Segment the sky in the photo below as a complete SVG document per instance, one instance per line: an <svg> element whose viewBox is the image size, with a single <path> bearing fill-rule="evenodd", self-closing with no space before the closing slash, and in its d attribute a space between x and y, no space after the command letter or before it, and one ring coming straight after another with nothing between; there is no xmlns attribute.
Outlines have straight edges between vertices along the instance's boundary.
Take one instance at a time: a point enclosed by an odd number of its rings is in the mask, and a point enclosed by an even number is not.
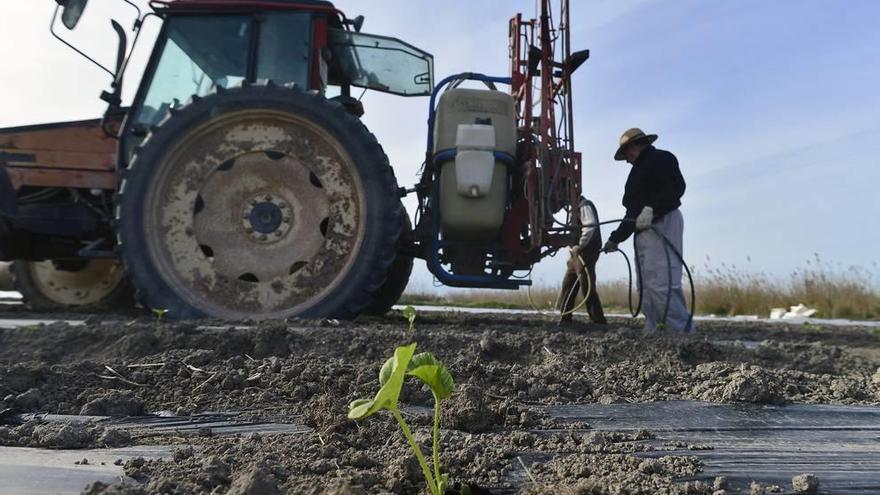
<svg viewBox="0 0 880 495"><path fill-rule="evenodd" d="M624 213L620 201L629 166L612 158L621 132L633 126L661 136L655 146L676 153L688 186L681 208L685 218L684 258L700 274L707 266L734 265L741 269L785 277L816 254L827 263L861 267L876 274L880 257L880 151L880 29L880 2L865 0L572 0L572 46L591 49L591 59L574 75L575 142L584 159L584 193L597 204L601 219L619 218ZM47 28L55 2L48 0L1 0L0 11L0 127L97 117L104 109L97 96L109 84L109 77L54 39ZM534 17L535 1L453 0L339 0L334 4L350 16L365 15L364 32L398 37L434 54L436 79L463 71L508 75L508 20L517 12ZM415 184L425 145L428 98L402 98L369 91L362 97L366 112L363 120L387 151L400 185ZM86 24L75 41L103 60L111 60L116 41L107 24ZM130 65L126 95L133 91L158 22L149 21ZM556 285L564 273L563 255L540 262L532 274L536 285ZM606 256L598 262L598 278L618 278L625 274L622 258ZM91 20L104 9L124 18L132 17L120 0L91 0ZM433 278L418 259L409 288L434 291ZM412 215L414 201L405 202Z"/></svg>

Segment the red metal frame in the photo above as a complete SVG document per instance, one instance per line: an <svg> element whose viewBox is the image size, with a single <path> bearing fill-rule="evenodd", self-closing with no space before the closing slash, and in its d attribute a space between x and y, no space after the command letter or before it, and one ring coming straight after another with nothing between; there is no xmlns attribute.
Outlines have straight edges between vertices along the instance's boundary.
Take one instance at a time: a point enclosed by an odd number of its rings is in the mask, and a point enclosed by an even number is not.
<svg viewBox="0 0 880 495"><path fill-rule="evenodd" d="M155 12L181 10L206 10L217 9L234 10L260 8L276 10L306 10L306 11L339 15L343 20L347 19L343 12L331 6L308 4L302 4L265 0L150 0L150 6Z"/></svg>
<svg viewBox="0 0 880 495"><path fill-rule="evenodd" d="M321 81L321 69L323 58L322 52L327 45L328 31L328 23L326 18L318 18L314 20L313 35L313 42L311 78L310 85L312 89L323 90L323 84L325 81Z"/></svg>
<svg viewBox="0 0 880 495"><path fill-rule="evenodd" d="M541 257L541 247L558 248L571 244L571 232L576 231L579 198L581 194L581 153L574 151L571 72L564 62L570 58L569 0L558 0L563 23L555 27L552 18L551 0L541 0L539 19L524 20L521 13L512 18L509 27L511 60L512 94L517 101L520 137L523 143L525 163L524 193L528 208L527 213L516 207L509 213L509 221L518 223L521 228L507 227L504 232L529 230L529 250L535 260ZM529 49L539 49L540 61L534 73L529 70ZM554 218L554 214L566 210L568 219L561 225ZM565 126L560 126L557 118L564 119ZM539 79L539 87L535 89L535 79ZM558 55L563 61L556 61Z"/></svg>

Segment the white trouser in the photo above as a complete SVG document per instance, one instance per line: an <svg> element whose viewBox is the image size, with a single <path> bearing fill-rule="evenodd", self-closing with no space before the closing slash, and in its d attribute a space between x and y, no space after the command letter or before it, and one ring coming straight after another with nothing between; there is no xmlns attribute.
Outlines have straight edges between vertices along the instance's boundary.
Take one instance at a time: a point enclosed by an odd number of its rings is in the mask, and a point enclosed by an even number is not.
<svg viewBox="0 0 880 495"><path fill-rule="evenodd" d="M645 331L656 332L658 328L676 332L695 333L695 327L692 322L690 328L685 328L689 318L689 313L682 288L682 263L672 250L668 249L669 257L667 262L665 243L658 233L662 233L683 257L683 216L677 208L653 223L653 228L637 233L635 239L638 248L640 269L639 284L642 290L642 311L646 318ZM669 305L664 324L663 319L667 301L669 296ZM670 285L670 268L671 270L671 288Z"/></svg>

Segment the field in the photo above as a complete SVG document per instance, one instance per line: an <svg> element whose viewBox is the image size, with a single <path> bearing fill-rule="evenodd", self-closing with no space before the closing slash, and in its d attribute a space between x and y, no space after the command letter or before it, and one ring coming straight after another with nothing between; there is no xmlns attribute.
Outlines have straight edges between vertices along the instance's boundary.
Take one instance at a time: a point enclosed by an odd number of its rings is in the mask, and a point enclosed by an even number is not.
<svg viewBox="0 0 880 495"><path fill-rule="evenodd" d="M846 267L825 263L817 256L806 262L804 267L795 271L785 280L760 272L753 272L734 266L722 265L715 267L707 262L703 267L693 267L697 298L696 314L725 316L744 315L758 315L766 318L772 309L802 304L817 310L816 317L870 320L880 319L880 268L875 264L869 267ZM442 296L431 293L415 291L405 293L403 303L410 304L427 304L461 306L528 309L534 307L544 309L553 308L558 295L558 286L532 288L530 303L527 290L505 291L456 290ZM598 290L606 311L625 312L628 308L628 282L624 280L600 281ZM688 285L684 285L688 297Z"/></svg>
<svg viewBox="0 0 880 495"><path fill-rule="evenodd" d="M379 368L395 347L412 341L444 362L455 380L455 392L442 404L440 463L452 480L499 493L546 494L592 494L755 493L753 472L720 471L700 454L724 451L721 445L685 428L675 440L665 428L600 426L608 411L588 418L569 414L579 407L620 407L631 404L686 400L762 411L784 404L874 405L880 402L880 335L873 329L748 323L704 323L697 337L647 336L630 320L614 319L607 328L584 325L559 329L551 318L419 313L412 333L398 312L385 318L340 322L279 321L228 326L213 322L170 323L130 315L91 316L79 327L61 323L0 330L0 383L4 397L0 408L68 415L126 416L157 412L187 418L205 412L233 412L234 421L291 426L291 430L225 435L210 427L159 433L150 427L118 429L112 421L73 424L30 417L0 427L0 445L57 449L162 446L170 453L162 457L119 461L127 477L125 485L92 484L83 494L203 493L406 494L427 493L418 463L388 412L356 422L347 418L349 402L374 396ZM431 452L432 397L429 390L409 381L400 397L403 412L424 452ZM781 487L790 494L792 472L783 470L757 482L758 489ZM876 445L858 452L861 467L875 465Z"/></svg>

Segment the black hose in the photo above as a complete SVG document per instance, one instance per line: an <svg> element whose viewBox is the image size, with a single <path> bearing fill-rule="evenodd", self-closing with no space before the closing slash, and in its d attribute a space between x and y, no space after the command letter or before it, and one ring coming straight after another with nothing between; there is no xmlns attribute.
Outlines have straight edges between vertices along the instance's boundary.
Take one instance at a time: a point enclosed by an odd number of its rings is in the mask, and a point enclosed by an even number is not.
<svg viewBox="0 0 880 495"><path fill-rule="evenodd" d="M628 272L628 289L627 293L628 301L628 307L630 314L633 318L637 317L641 310L642 294L641 284L637 287L638 293L638 306L634 311L632 298L633 288L633 272L630 260L627 254L623 251L618 249L617 251L622 255L626 263ZM636 263L638 263L638 258L636 258ZM636 270L639 270L638 265Z"/></svg>
<svg viewBox="0 0 880 495"><path fill-rule="evenodd" d="M685 332L692 326L695 310L696 297L695 294L695 288L692 275L680 252L675 247L673 243L664 235L652 226L651 228L665 243L669 250L670 248L681 263L688 277L691 293L691 306L688 321L685 327ZM670 284L667 296L667 306L669 303L669 298L671 298L671 264L670 266Z"/></svg>
<svg viewBox="0 0 880 495"><path fill-rule="evenodd" d="M664 252L667 264L667 275L668 284L667 297L665 303L663 316L661 320L662 324L665 326L668 315L669 308L672 296L672 289L673 285L671 260L670 258L668 245L664 243ZM662 237L662 235L651 227L651 230ZM686 326L684 330L685 332L690 327ZM635 235L634 237L634 244L635 242Z"/></svg>
<svg viewBox="0 0 880 495"><path fill-rule="evenodd" d="M648 230L653 231L664 243L664 249L667 262L668 288L663 317L661 323L665 326L672 295L672 271L670 249L682 265L688 277L691 295L689 318L683 331L687 332L692 326L695 313L696 300L695 287L692 275L683 257L673 244L663 233L651 226ZM643 280L639 258L638 244L635 238L640 233L634 233L635 266L639 281L637 289L638 295L638 304L634 311L632 299L633 274L632 265L626 253L619 249L615 249L625 258L628 271L628 302L630 315L634 318L641 312L643 296ZM625 218L605 221L594 224L586 225L582 227L589 227L615 223L632 222L636 220Z"/></svg>

